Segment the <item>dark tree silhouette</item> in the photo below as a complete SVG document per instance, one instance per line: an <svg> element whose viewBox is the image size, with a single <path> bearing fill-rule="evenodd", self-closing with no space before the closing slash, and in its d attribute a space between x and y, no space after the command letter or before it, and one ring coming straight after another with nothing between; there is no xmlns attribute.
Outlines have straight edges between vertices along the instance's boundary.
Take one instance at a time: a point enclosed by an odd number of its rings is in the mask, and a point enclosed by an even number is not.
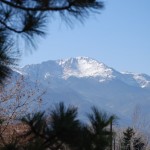
<svg viewBox="0 0 150 150"><path fill-rule="evenodd" d="M110 131L110 125L116 121L116 116L112 115L108 115L107 113L100 111L95 107L92 107L92 113L88 114L88 118L90 122L90 124L89 125L84 127L84 132L83 137L84 135L83 146L83 150L102 150L109 149L110 146L112 141L112 131Z"/></svg>
<svg viewBox="0 0 150 150"><path fill-rule="evenodd" d="M140 138L142 137L135 137L133 143L133 149L136 150L146 150L145 145L146 145L144 141Z"/></svg>
<svg viewBox="0 0 150 150"><path fill-rule="evenodd" d="M92 111L93 112L88 115L89 120L89 124L84 124L80 121L77 118L77 109L71 106L67 107L65 107L63 103L59 103L54 109L52 109L48 120L44 117L44 113L37 113L33 115L34 116L29 115L23 118L22 120L27 126L28 124L29 129L25 136L29 137L30 141L30 146L36 146L35 142L39 141L39 145L52 150L59 150L57 149L64 150L104 150L109 149L111 141L111 137L113 133L111 132L109 127L111 123L115 121L116 117L113 115L108 115L107 113L99 111L98 109L94 107L93 106Z"/></svg>
<svg viewBox="0 0 150 150"><path fill-rule="evenodd" d="M80 126L80 122L77 118L77 109L71 106L70 106L67 108L65 107L63 103L60 103L51 111L49 119L46 119L44 115L44 113L37 113L33 115L34 116L29 115L23 118L22 121L23 122L28 125L30 129L25 135L26 136L30 136L30 144L32 140L33 146L34 146L37 140L41 142L38 142L42 144L39 144L45 148L51 148L49 149L54 150L58 149L62 150L66 147L70 147L73 148L77 146L79 135L81 130ZM31 144L28 145L31 146Z"/></svg>
<svg viewBox="0 0 150 150"><path fill-rule="evenodd" d="M51 111L50 115L51 121L50 121L52 133L54 135L56 135L59 143L61 142L62 148L64 144L65 145L69 145L67 146L74 148L72 147L77 147L78 142L79 142L78 140L80 136L81 128L81 124L79 120L77 118L77 108L76 108L72 106L68 106L68 108L67 109L64 105L64 103L58 103L60 104L56 105L55 109Z"/></svg>
<svg viewBox="0 0 150 150"><path fill-rule="evenodd" d="M145 146L146 145L140 136L136 135L134 129L130 127L128 127L123 133L122 145L121 149L124 150L144 150L146 149Z"/></svg>
<svg viewBox="0 0 150 150"><path fill-rule="evenodd" d="M17 42L18 36L19 34L19 38L23 37L25 41L26 42L31 46L35 46L35 42L36 38L40 36L44 36L46 32L45 29L49 19L52 18L52 14L54 14L58 13L63 20L74 23L74 19L78 20L83 22L91 13L99 12L103 7L103 2L99 0L0 0L0 71L0 81L2 82L10 73L11 69L11 65L14 65L15 59L13 59L12 55L9 55L8 50L12 52L15 52L15 48L13 47ZM4 38L3 35L7 35L7 38Z"/></svg>
<svg viewBox="0 0 150 150"><path fill-rule="evenodd" d="M133 140L133 137L135 133L133 129L133 128L128 127L125 132L123 132L124 137L123 135L122 148L122 150L131 150L133 146L133 142L132 144Z"/></svg>
<svg viewBox="0 0 150 150"><path fill-rule="evenodd" d="M13 46L14 44L13 43L8 37L1 29L0 31L0 84L2 84L5 78L8 77L8 76L11 72L11 66L17 65L16 64L17 60L16 55L17 57L15 50L14 52Z"/></svg>

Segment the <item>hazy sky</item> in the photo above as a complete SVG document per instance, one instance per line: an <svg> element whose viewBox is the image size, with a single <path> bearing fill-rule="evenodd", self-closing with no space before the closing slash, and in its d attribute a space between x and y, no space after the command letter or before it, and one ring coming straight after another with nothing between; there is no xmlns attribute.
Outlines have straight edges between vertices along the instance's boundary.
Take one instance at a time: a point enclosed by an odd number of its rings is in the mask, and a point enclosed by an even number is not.
<svg viewBox="0 0 150 150"><path fill-rule="evenodd" d="M73 28L68 27L60 20L52 20L47 31L47 36L43 39L38 41L38 49L31 54L30 55L29 51L24 54L21 62L21 66L34 63L39 63L43 61L50 60L80 56L85 56L93 58L100 61L113 68L119 71L127 71L141 73L146 73L150 75L150 0L105 0L105 9L102 10L100 15L92 15L83 25L76 21Z"/></svg>

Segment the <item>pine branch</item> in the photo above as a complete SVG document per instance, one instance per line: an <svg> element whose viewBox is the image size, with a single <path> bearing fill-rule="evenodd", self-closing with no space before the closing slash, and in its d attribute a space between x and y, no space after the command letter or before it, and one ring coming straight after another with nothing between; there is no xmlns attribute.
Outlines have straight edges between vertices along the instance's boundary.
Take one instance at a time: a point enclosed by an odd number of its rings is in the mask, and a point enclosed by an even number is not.
<svg viewBox="0 0 150 150"><path fill-rule="evenodd" d="M66 10L72 7L74 3L75 2L69 2L68 5L67 5L60 7L39 7L41 6L35 7L27 7L19 5L17 5L11 2L4 0L0 0L0 2L1 2L11 7L19 9L26 11L59 11Z"/></svg>
<svg viewBox="0 0 150 150"><path fill-rule="evenodd" d="M20 33L18 34L25 32L22 30L16 30L16 29L9 26L4 22L1 20L0 19L0 24L1 24L6 28L11 31L15 32L16 33Z"/></svg>

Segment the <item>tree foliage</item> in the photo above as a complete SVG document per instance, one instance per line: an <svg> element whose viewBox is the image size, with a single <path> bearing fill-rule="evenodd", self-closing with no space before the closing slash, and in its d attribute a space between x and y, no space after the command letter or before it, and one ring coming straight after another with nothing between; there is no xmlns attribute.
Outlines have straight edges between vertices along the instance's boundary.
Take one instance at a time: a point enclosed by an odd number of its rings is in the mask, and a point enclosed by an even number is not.
<svg viewBox="0 0 150 150"><path fill-rule="evenodd" d="M11 73L11 66L17 65L16 64L17 60L19 60L15 57L17 56L15 51L14 48L13 50L14 46L13 40L12 42L10 38L9 40L7 33L5 33L5 30L0 28L0 84L2 84L5 78L9 76L8 75L12 74Z"/></svg>
<svg viewBox="0 0 150 150"><path fill-rule="evenodd" d="M116 116L107 114L103 111L98 110L96 107L92 107L91 112L87 115L88 119L87 122L84 122L78 118L78 111L76 107L70 106L66 107L64 103L60 103L51 108L49 113L45 112L30 113L21 119L22 123L18 125L16 124L7 128L9 128L9 134L1 135L5 133L0 134L0 149L11 149L18 150L16 149L29 150L45 150L47 149L54 150L109 150L115 148L121 150L149 150L149 145L145 137L141 132L129 127L123 130L119 131L118 132L114 126L112 131L110 126L116 122ZM2 129L4 121L1 119L0 129ZM15 131L15 128L20 130L22 132L12 132L11 129ZM118 134L122 135L119 139L117 138ZM114 139L111 137L115 138L115 143L111 144ZM10 132L14 133L10 137Z"/></svg>
<svg viewBox="0 0 150 150"><path fill-rule="evenodd" d="M30 114L23 118L22 117L22 122L23 122L28 125L30 129L29 130L25 135L26 136L30 136L32 142L34 143L38 140L40 140L42 146L43 144L45 148L49 148L53 150L58 149L62 149L67 146L70 147L70 144L72 147L76 146L80 129L80 122L77 118L77 109L71 106L70 106L67 108L65 107L63 103L61 103L54 108L56 109L51 110L49 119L46 119L46 115L45 117L44 113L39 112L34 114L35 115L30 115Z"/></svg>
<svg viewBox="0 0 150 150"><path fill-rule="evenodd" d="M84 130L84 138L85 140L83 141L85 149L86 150L103 150L107 149L111 145L113 133L110 129L111 124L115 122L116 118L117 117L113 115L109 115L105 112L99 110L95 107L92 107L92 113L90 113L89 112L88 117L90 124L85 127Z"/></svg>
<svg viewBox="0 0 150 150"><path fill-rule="evenodd" d="M40 143L45 149L48 148L52 150L60 149L61 150L67 149L74 150L103 150L107 149L110 145L110 141L112 134L108 127L109 127L111 121L114 121L114 116L109 116L108 114L100 112L97 108L92 108L93 112L93 113L89 114L89 119L90 123L89 124L85 124L80 121L77 117L77 110L74 106L65 107L63 103L59 103L55 108L51 110L50 115L47 120L45 113L39 113L39 112L33 115L29 115L23 118L22 120L27 126L28 124L29 129L24 136L25 136L29 137L30 145L32 141L33 146L37 141L37 139Z"/></svg>
<svg viewBox="0 0 150 150"><path fill-rule="evenodd" d="M146 150L146 143L144 142L140 136L136 135L136 134L133 128L128 127L123 133L123 136L121 149L124 150Z"/></svg>
<svg viewBox="0 0 150 150"><path fill-rule="evenodd" d="M127 150L131 150L132 144L132 140L135 133L133 129L133 128L128 127L124 133L123 131L124 137L123 138L122 149Z"/></svg>

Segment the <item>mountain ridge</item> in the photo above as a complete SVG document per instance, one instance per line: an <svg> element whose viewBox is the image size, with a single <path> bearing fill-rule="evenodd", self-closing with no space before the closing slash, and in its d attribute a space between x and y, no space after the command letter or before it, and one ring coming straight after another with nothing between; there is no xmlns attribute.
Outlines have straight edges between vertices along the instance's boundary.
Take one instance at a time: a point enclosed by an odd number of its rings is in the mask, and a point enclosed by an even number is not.
<svg viewBox="0 0 150 150"><path fill-rule="evenodd" d="M140 88L149 88L150 86L150 76L144 74L121 72L117 71L114 69L110 67L109 67L103 63L88 57L81 57L80 55L80 57L64 59L54 60L45 61L45 62L39 64L29 65L26 66L22 68L23 72L28 72L28 67L35 71L37 74L38 70L39 70L45 73L45 78L57 76L58 77L66 79L73 76L74 77L80 77L78 78L87 77L91 77L98 78L99 76L99 82L102 82L114 79L118 79L130 85L142 87ZM39 68L37 67L40 66Z"/></svg>
<svg viewBox="0 0 150 150"><path fill-rule="evenodd" d="M142 108L144 116L150 117L150 109L150 76L144 74L130 73L125 72L125 73L120 72L108 66L101 62L92 59L87 57L79 57L75 58L63 59L55 60L51 60L38 64L29 65L22 68L15 74L18 76L24 76L26 82L33 87L38 83L38 91L46 91L42 98L43 103L41 107L42 111L48 110L53 104L63 101L67 105L71 104L79 108L79 112L80 116L85 116L84 114L89 111L91 106L96 106L101 109L105 110L111 113L115 114L124 120L129 120L136 106L140 106ZM28 87L25 89L30 90Z"/></svg>

